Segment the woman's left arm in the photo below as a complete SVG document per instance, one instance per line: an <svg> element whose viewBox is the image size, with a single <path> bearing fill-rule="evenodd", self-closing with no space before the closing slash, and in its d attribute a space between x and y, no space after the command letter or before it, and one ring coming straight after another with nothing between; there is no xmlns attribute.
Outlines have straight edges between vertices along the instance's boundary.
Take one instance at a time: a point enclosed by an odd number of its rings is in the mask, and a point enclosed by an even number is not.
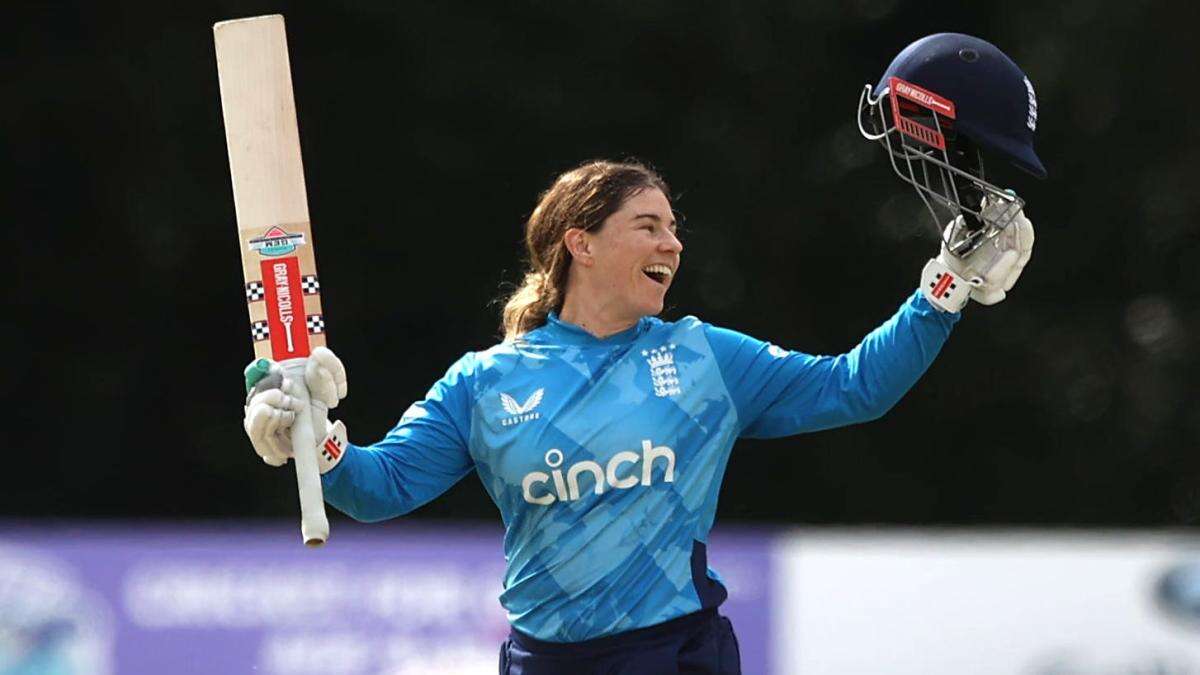
<svg viewBox="0 0 1200 675"><path fill-rule="evenodd" d="M867 335L854 349L837 356L817 356L786 350L734 331L705 325L706 334L738 413L741 437L770 438L826 429L877 419L890 409L916 382L935 358L961 314L938 311L920 292L915 292L890 319Z"/></svg>

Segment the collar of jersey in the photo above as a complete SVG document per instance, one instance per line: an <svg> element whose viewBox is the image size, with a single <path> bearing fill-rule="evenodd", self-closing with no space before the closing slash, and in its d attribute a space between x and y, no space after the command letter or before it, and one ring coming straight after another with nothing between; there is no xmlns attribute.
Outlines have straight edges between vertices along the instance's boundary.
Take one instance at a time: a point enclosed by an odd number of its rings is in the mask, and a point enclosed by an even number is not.
<svg viewBox="0 0 1200 675"><path fill-rule="evenodd" d="M579 326L562 320L555 311L551 311L547 318L547 322L539 332L544 334L547 342L585 346L610 346L630 343L635 340L649 329L651 325L651 318L643 317L633 326L625 330L603 338L598 338Z"/></svg>

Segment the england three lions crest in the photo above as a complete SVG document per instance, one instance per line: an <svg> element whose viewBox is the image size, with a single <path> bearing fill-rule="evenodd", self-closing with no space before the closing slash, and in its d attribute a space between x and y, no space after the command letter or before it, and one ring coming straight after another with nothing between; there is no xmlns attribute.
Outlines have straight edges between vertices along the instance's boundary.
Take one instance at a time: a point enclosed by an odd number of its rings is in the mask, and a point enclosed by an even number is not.
<svg viewBox="0 0 1200 675"><path fill-rule="evenodd" d="M655 395L659 397L668 397L677 395L681 393L680 382L674 360L675 344L671 343L653 349L641 351L650 368L651 379Z"/></svg>

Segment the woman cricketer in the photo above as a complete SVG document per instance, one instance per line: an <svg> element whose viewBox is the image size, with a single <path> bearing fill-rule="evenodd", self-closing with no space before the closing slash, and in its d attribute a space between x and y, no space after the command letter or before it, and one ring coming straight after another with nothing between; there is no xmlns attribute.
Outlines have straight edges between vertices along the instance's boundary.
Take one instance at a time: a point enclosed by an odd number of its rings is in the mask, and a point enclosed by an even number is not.
<svg viewBox="0 0 1200 675"><path fill-rule="evenodd" d="M873 420L884 414L921 377L946 340L968 295L988 305L1003 299L1030 256L1033 229L1022 213L997 236L960 258L943 251L926 266L921 285L890 318L842 356L816 356L788 350L690 316L669 323L656 317L681 266L682 245L665 180L641 164L592 161L564 173L543 193L525 227L530 269L503 309L503 342L460 358L377 444L349 444L342 422L331 423L326 441L340 450L320 457L325 500L358 521L379 521L409 513L474 471L503 516L507 567L500 599L513 629L500 654L500 673L510 675L741 673L734 627L717 612L727 593L718 573L708 566L706 546L726 465L736 439L781 437ZM279 467L291 456L289 430L297 404L287 383L251 390L244 425L259 456ZM305 379L314 399L333 409L346 392L345 370L335 355L323 348L312 354ZM938 281L946 274L967 284L953 295Z"/></svg>

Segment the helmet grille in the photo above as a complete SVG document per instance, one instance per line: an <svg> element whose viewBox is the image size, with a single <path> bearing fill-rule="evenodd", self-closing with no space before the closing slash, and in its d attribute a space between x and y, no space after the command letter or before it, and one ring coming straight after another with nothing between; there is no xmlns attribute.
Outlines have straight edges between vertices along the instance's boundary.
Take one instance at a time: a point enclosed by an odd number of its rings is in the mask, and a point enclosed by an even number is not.
<svg viewBox="0 0 1200 675"><path fill-rule="evenodd" d="M930 213L934 227L950 251L957 255L966 255L1002 231L1023 207L1023 201L1010 192L985 181L982 154L973 139L955 130L956 109L953 101L896 77L891 77L888 88L877 98L872 98L870 84L865 87L859 103L858 122L860 131L866 138L880 142L888 152L892 167L900 178L914 187ZM946 224L962 217L961 227L946 228ZM883 97L889 98L889 105L885 108Z"/></svg>

